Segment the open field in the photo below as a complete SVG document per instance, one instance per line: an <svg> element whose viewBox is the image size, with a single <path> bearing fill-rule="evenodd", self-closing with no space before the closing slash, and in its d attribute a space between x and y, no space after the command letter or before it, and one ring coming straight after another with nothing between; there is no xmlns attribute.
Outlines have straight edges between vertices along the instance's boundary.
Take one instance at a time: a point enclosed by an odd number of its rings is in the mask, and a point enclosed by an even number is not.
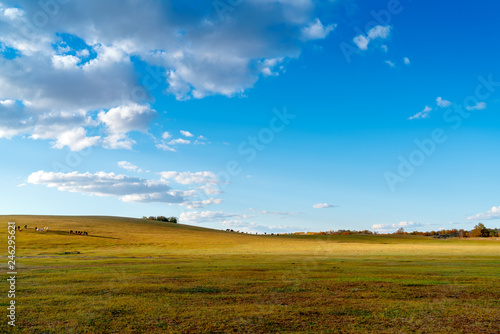
<svg viewBox="0 0 500 334"><path fill-rule="evenodd" d="M14 221L20 226L28 225L29 229L16 234L17 289L16 293L17 333L267 333L348 333L352 332L413 333L499 333L500 327L500 240L454 239L443 240L414 236L257 236L217 231L182 225L126 218L88 217L0 216L0 239L5 255L7 248L7 221ZM69 230L89 231L89 236L68 235ZM4 314L0 332L11 332ZM50 226L50 232L37 233L35 227ZM5 292L1 305L6 315L7 300ZM4 257L4 269L8 260Z"/></svg>

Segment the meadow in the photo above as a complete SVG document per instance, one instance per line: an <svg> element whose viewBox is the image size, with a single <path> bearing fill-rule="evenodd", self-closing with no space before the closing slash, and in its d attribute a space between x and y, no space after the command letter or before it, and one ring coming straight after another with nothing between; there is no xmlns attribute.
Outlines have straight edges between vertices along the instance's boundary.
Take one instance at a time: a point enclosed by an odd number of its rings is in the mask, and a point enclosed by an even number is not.
<svg viewBox="0 0 500 334"><path fill-rule="evenodd" d="M0 239L3 252L7 254L7 222L12 221L21 226L28 225L28 229L16 233L16 268L18 273L16 287L16 328L8 327L6 316L8 283L4 280L1 304L4 314L0 329L1 333L500 333L500 240L492 238L482 239L445 239L404 235L296 236L247 235L184 225L121 217L5 216L0 216ZM70 235L70 230L88 231L90 236ZM50 226L49 232L34 232L34 227ZM7 259L4 255L3 277L7 277Z"/></svg>

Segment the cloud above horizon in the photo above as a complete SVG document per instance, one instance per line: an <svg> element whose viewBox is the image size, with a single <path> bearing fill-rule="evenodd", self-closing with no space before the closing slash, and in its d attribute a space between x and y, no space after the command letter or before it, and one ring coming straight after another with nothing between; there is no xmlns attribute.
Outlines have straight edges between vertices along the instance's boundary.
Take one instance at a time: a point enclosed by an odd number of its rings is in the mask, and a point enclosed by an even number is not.
<svg viewBox="0 0 500 334"><path fill-rule="evenodd" d="M20 0L15 2L7 1L0 2L0 47L12 49L13 56L0 55L0 139L24 135L32 139L51 140L54 148L68 147L74 151L98 145L108 149L131 149L137 143L127 135L131 131L147 132L152 120L157 114L150 106L153 101L152 90L162 86L162 92L175 96L178 100L199 99L212 95L235 96L242 95L262 77L280 75L284 70L285 60L299 57L303 47L308 41L325 39L337 25L323 23L316 16L316 4L313 0L290 1L250 0L243 2L221 17L211 2L191 6L182 1L163 2L150 0L139 2L111 0L104 5L99 0L55 2L56 9L46 14L39 2ZM173 144L158 143L159 149L175 151L170 145L187 143L175 138ZM150 75L145 78L138 68L138 63L143 63L149 70ZM40 12L48 17L44 22L35 21ZM191 137L186 130L185 137Z"/></svg>
<svg viewBox="0 0 500 334"><path fill-rule="evenodd" d="M339 206L331 204L325 203L316 203L318 204L314 204L313 207L315 209L334 208Z"/></svg>
<svg viewBox="0 0 500 334"><path fill-rule="evenodd" d="M119 174L102 172L90 173L80 173L76 172L64 173L48 172L41 170L28 175L26 184L43 185L49 188L56 188L60 191L65 191L103 197L113 196L124 202L151 203L156 202L181 205L190 208L202 208L207 205L219 204L223 201L212 197L196 200L204 188L194 189L172 189L169 180L173 179L179 186L191 184L202 184L206 186L213 186L213 173L207 172L192 173L188 172L163 172L165 176L158 180L150 180ZM133 171L140 171L137 166L122 160L118 165L125 169Z"/></svg>
<svg viewBox="0 0 500 334"><path fill-rule="evenodd" d="M417 223L410 221L405 221L395 224L376 224L372 225L372 229L373 229L380 232L391 232L396 230L400 228L413 228L423 226L422 224Z"/></svg>
<svg viewBox="0 0 500 334"><path fill-rule="evenodd" d="M256 217L252 215L229 213L222 211L192 211L190 212L183 212L180 216L180 222L195 224L214 223L219 223L229 229L238 230L244 232L253 233L257 232L262 233L266 232L271 233L280 233L297 231L304 229L295 227L280 225L276 225L268 226L246 221L244 220ZM259 213L261 211L254 210Z"/></svg>
<svg viewBox="0 0 500 334"><path fill-rule="evenodd" d="M473 216L468 217L467 219L470 220L487 220L500 219L500 206L496 206L498 207L493 207L485 213L480 213Z"/></svg>

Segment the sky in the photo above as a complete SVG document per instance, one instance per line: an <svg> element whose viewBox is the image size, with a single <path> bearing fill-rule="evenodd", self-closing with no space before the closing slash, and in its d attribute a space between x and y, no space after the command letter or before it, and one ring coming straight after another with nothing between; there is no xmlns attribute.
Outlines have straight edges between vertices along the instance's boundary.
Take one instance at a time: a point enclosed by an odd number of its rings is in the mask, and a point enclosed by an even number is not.
<svg viewBox="0 0 500 334"><path fill-rule="evenodd" d="M349 229L392 232L402 227L406 230L471 229L479 222L494 228L500 218L500 157L498 150L500 79L497 15L500 5L493 1L469 2L417 0L386 1L240 0L189 1L84 0L0 1L0 214L101 215L136 217L158 215L179 217L181 223L211 228L266 233Z"/></svg>

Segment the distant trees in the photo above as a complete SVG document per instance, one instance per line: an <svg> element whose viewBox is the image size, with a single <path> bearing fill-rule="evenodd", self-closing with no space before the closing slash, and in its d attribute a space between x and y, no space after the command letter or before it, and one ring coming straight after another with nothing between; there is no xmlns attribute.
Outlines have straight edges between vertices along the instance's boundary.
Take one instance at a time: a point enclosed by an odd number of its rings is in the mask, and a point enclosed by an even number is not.
<svg viewBox="0 0 500 334"><path fill-rule="evenodd" d="M473 230L470 232L470 236L473 237L489 237L490 235L489 230L481 223L479 223L479 224L475 226Z"/></svg>
<svg viewBox="0 0 500 334"><path fill-rule="evenodd" d="M157 221L168 222L177 224L178 222L178 221L177 217L173 217L157 216L148 216L150 217L143 216L142 218L146 220L152 220Z"/></svg>
<svg viewBox="0 0 500 334"><path fill-rule="evenodd" d="M408 235L423 236L430 236L441 239L452 238L457 237L461 238L478 237L499 237L500 233L500 229L497 228L491 229L486 228L483 223L478 223L473 230L469 231L462 229L443 229L436 231L425 231L427 232L417 231L407 232L401 227L395 232L386 234ZM359 231L353 230L339 230L335 231L331 230L324 232L299 232L287 233L294 235L375 235L379 234L378 232L372 232L368 230ZM384 235L385 233L379 233Z"/></svg>

